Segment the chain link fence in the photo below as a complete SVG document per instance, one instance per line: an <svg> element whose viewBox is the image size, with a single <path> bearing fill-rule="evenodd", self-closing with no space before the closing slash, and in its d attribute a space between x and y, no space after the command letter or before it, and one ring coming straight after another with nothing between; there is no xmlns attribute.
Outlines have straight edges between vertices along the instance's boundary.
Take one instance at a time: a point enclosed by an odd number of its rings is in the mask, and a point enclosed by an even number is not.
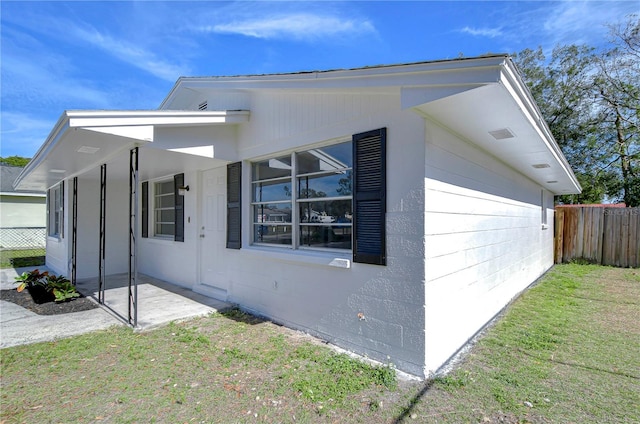
<svg viewBox="0 0 640 424"><path fill-rule="evenodd" d="M24 266L41 265L45 263L46 235L46 227L0 227L0 257L1 267L7 267L11 266L16 267Z"/></svg>

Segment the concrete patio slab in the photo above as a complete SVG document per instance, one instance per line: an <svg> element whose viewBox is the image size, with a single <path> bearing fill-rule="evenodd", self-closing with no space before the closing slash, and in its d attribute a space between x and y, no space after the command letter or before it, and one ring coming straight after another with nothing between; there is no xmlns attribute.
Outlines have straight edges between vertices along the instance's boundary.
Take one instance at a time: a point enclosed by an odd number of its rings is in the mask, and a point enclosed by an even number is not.
<svg viewBox="0 0 640 424"><path fill-rule="evenodd" d="M128 274L118 274L105 277L104 305L93 310L57 315L40 315L12 303L4 301L0 301L0 348L53 340L116 326L127 325L129 316ZM189 289L168 283L139 273L138 278L138 299L137 326L135 330L143 331L167 324L173 321L181 321L232 308L231 304L196 293ZM3 269L0 273L0 290L15 289L14 278L25 271L29 271L34 268L22 268L20 269ZM98 303L98 278L77 281L77 288L82 294ZM47 267L38 267L41 271L45 271Z"/></svg>

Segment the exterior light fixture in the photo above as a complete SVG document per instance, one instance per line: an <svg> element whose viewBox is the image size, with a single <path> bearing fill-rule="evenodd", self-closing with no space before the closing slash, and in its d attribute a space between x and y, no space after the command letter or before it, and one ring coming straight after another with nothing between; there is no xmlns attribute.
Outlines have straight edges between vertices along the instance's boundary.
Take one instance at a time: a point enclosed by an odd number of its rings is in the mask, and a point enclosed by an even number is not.
<svg viewBox="0 0 640 424"><path fill-rule="evenodd" d="M183 196L188 192L190 188L189 185L185 185L187 186L182 186L178 187L178 193L179 195Z"/></svg>

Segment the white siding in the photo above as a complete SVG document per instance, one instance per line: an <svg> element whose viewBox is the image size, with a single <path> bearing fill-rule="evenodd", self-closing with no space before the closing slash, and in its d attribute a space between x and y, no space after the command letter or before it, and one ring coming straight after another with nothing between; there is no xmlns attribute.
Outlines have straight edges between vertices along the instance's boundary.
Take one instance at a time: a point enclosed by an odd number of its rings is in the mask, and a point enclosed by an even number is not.
<svg viewBox="0 0 640 424"><path fill-rule="evenodd" d="M351 136L354 123L360 121L362 126L357 132L381 127L379 118L388 107L394 103L399 104L399 92L351 92L347 93L333 92L326 93L316 92L285 92L273 90L267 90L253 93L250 106L251 114L250 123L241 126L239 149L242 158L249 159L263 155L268 155L335 137Z"/></svg>
<svg viewBox="0 0 640 424"><path fill-rule="evenodd" d="M46 197L42 196L40 197L20 196L2 195L0 198L0 223L2 227L42 227L46 226Z"/></svg>
<svg viewBox="0 0 640 424"><path fill-rule="evenodd" d="M431 122L427 122L425 169L425 199L426 351L426 366L428 371L435 371L515 296L549 268L553 262L553 213L548 216L549 229L543 230L541 223L541 188L514 170ZM554 197L545 192L547 207L552 208ZM503 142L516 143L517 139Z"/></svg>
<svg viewBox="0 0 640 424"><path fill-rule="evenodd" d="M228 249L224 252L229 286L228 299L248 309L287 325L317 335L338 345L381 361L393 363L401 369L421 375L423 371L424 345L424 232L422 216L424 207L423 169L424 145L424 126L422 118L414 114L399 111L399 95L381 94L303 94L271 92L257 94L251 106L252 122L241 129L240 153L246 159L243 176L244 204L243 250L237 251ZM336 257L351 260L351 255L250 247L250 217L249 162L256 157L296 149L302 146L343 138L353 134L387 126L387 211L387 241L388 263L387 267L353 263L349 269L327 265Z"/></svg>
<svg viewBox="0 0 640 424"><path fill-rule="evenodd" d="M149 238L138 238L139 244L138 256L139 271L145 274L186 287L192 287L197 281L198 268L197 255L198 230L197 226L198 206L198 200L197 196L198 190L197 171L184 171L184 182L191 187L184 197L184 242L179 242L163 239L153 238L153 201L151 187L149 194ZM173 174L166 177L173 178ZM150 181L150 187L154 181Z"/></svg>

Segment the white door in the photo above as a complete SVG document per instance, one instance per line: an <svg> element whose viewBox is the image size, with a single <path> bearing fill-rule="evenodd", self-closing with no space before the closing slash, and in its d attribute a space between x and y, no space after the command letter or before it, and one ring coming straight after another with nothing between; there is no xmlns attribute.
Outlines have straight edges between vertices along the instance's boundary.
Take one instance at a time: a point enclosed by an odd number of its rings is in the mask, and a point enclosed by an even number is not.
<svg viewBox="0 0 640 424"><path fill-rule="evenodd" d="M199 283L194 287L194 291L226 301L228 285L228 278L223 258L226 242L226 166L211 170L202 172L202 207L199 231L200 249L200 270Z"/></svg>

